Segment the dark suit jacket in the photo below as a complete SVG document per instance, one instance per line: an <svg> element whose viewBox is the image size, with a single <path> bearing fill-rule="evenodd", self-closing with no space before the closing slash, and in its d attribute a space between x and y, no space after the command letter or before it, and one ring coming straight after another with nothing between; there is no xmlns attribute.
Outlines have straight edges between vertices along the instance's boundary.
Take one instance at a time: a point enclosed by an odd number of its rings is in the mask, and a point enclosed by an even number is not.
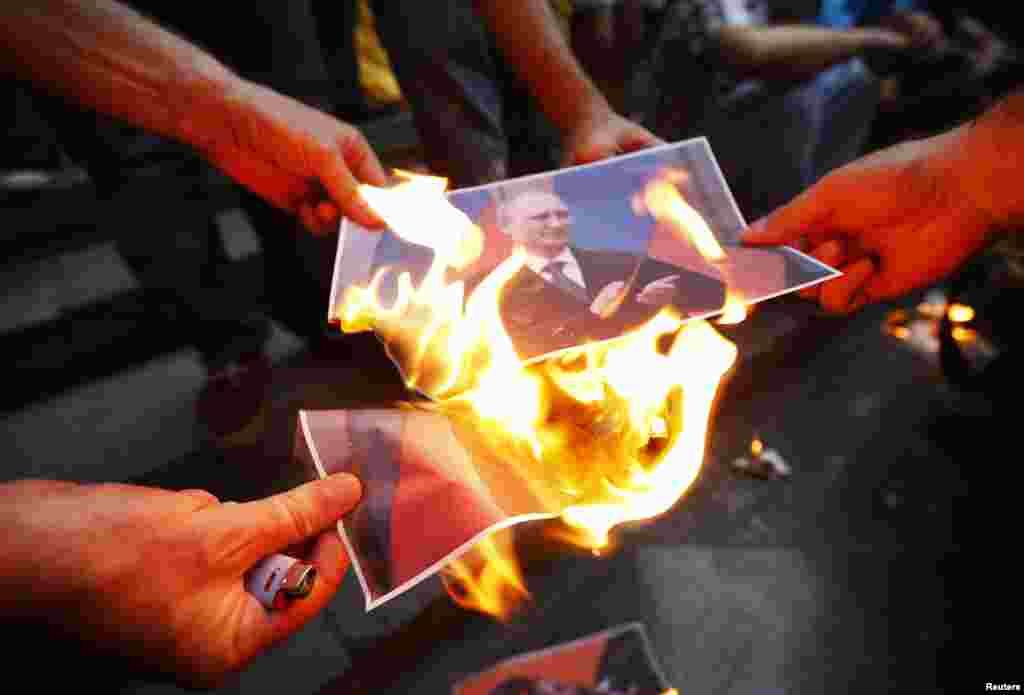
<svg viewBox="0 0 1024 695"><path fill-rule="evenodd" d="M549 282L527 267L522 268L504 287L501 298L501 313L504 325L522 359L529 359L550 352L583 344L589 340L597 341L617 337L651 319L662 307L642 304L636 301L636 296L647 284L669 275L680 275L673 305L686 317L720 309L725 302L725 286L716 279L646 257L621 251L593 250L570 247L579 264L590 299L585 303ZM590 304L608 283L629 280L639 262L640 266L628 297L613 316L601 318L589 310ZM480 276L467 282L467 296L484 277Z"/></svg>

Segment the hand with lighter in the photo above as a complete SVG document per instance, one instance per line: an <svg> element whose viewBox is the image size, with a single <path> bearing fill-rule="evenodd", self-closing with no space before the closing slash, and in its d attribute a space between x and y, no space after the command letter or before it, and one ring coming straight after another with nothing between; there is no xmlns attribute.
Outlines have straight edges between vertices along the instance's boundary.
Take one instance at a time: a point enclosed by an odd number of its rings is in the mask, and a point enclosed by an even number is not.
<svg viewBox="0 0 1024 695"><path fill-rule="evenodd" d="M357 504L362 491L358 480L344 473L308 483L266 499L243 503L221 503L214 495L202 490L173 491L120 484L81 484L61 481L27 480L0 485L0 620L46 627L49 653L64 642L89 658L113 658L124 671L168 679L190 686L214 686L271 645L288 637L321 610L333 595L350 563L336 529L338 521ZM305 562L284 554L309 543L313 547ZM286 597L301 595L303 600L289 601Z"/></svg>
<svg viewBox="0 0 1024 695"><path fill-rule="evenodd" d="M317 572L314 565L299 560L288 555L275 554L263 559L246 574L245 587L267 609L280 610L285 608L289 599L304 598L312 592L316 580Z"/></svg>

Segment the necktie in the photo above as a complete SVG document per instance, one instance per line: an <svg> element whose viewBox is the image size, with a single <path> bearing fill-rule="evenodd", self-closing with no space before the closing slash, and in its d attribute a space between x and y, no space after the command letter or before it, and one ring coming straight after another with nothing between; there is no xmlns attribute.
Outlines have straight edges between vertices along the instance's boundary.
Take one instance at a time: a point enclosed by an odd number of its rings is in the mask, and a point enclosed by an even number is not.
<svg viewBox="0 0 1024 695"><path fill-rule="evenodd" d="M543 269L542 273L547 274L549 282L572 296L583 303L589 303L590 299L586 289L569 278L565 273L566 261L551 261Z"/></svg>

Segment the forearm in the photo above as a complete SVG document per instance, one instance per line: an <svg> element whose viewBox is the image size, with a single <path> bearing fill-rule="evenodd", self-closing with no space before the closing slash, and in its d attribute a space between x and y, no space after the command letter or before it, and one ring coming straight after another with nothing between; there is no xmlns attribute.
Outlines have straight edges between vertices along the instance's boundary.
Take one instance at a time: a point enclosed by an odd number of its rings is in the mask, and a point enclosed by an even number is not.
<svg viewBox="0 0 1024 695"><path fill-rule="evenodd" d="M717 35L719 55L741 76L774 79L807 79L836 64L873 51L900 49L905 41L891 31L869 29L835 30L821 27L792 25L788 26L724 26Z"/></svg>
<svg viewBox="0 0 1024 695"><path fill-rule="evenodd" d="M35 0L21 3L4 3L0 9L0 59L20 76L34 81L58 94L160 134L201 146L219 131L231 126L218 122L219 105L229 98L241 81L215 58L114 0Z"/></svg>
<svg viewBox="0 0 1024 695"><path fill-rule="evenodd" d="M587 76L573 55L547 0L476 0L478 6L496 37L499 48L520 77L526 82L545 113L563 132L570 132L585 120L604 115L611 109L604 97Z"/></svg>
<svg viewBox="0 0 1024 695"><path fill-rule="evenodd" d="M998 229L1012 231L1024 230L1024 192L1020 184L1024 159L1024 90L1018 90L1003 99L972 123L961 127L963 138L953 174L962 180L969 198L988 215Z"/></svg>

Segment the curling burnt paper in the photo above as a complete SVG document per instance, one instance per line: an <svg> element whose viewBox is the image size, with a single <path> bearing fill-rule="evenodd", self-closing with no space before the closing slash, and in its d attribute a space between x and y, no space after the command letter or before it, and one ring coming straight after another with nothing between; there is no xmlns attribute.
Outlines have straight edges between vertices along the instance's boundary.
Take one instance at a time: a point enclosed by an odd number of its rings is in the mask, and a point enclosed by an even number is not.
<svg viewBox="0 0 1024 695"><path fill-rule="evenodd" d="M670 687L655 660L643 626L638 623L631 623L570 642L504 660L487 670L467 677L454 686L452 695L511 695L557 693L573 693L580 695L661 695Z"/></svg>
<svg viewBox="0 0 1024 695"><path fill-rule="evenodd" d="M739 235L746 226L705 137L645 150L596 163L449 192L447 199L480 227L484 234L484 250L476 261L460 271L448 270L448 282L464 281L466 296L519 248L532 249L531 243L561 244L557 268L535 257L504 286L500 300L502 321L521 359L528 361L589 342L614 339L644 323L668 303L687 319L710 317L722 311L727 283L748 305L813 285L838 275L837 271L789 247L752 248L739 245ZM433 250L405 241L388 230L371 232L345 219L341 227L329 305L329 319L337 320L347 287L368 285L377 270L388 268L380 289L382 303L388 307L395 298L398 276L406 271L417 286L433 261ZM686 201L704 218L726 255L725 263L711 263L675 231L635 205L644 186L667 169L682 173L686 181L676 184ZM625 288L625 299L613 313L602 311L610 292ZM563 228L561 241L541 223L557 218ZM669 293L658 290L667 286L674 290Z"/></svg>

